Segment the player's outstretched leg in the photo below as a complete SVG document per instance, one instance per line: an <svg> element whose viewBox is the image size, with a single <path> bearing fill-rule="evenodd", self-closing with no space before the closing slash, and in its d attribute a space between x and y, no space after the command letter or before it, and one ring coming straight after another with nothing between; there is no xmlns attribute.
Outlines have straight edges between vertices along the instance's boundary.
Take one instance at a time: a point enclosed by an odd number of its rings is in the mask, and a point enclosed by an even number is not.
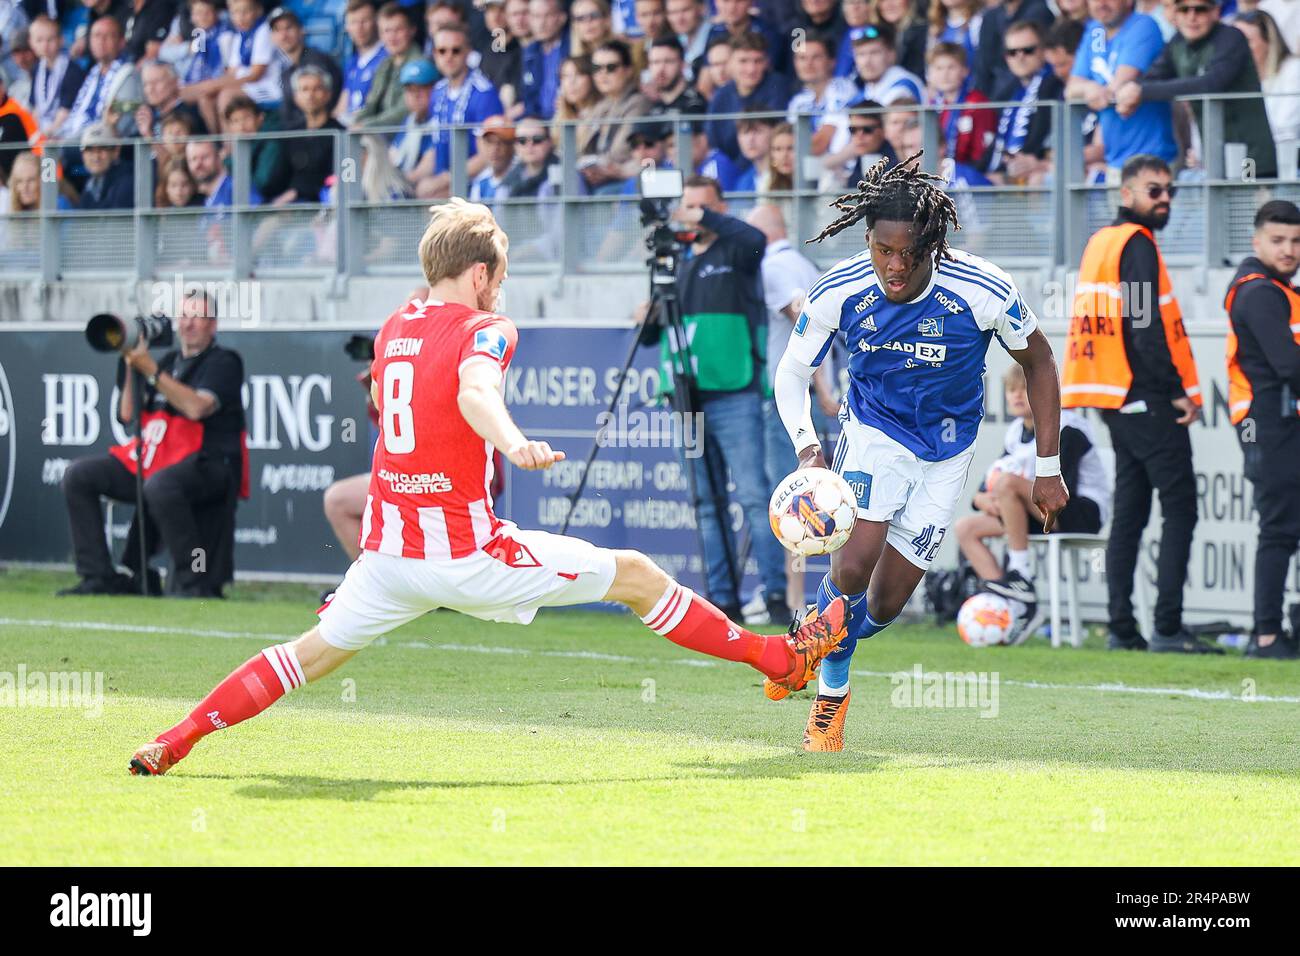
<svg viewBox="0 0 1300 956"><path fill-rule="evenodd" d="M824 612L787 636L756 634L731 621L713 604L673 580L647 557L635 551L619 551L616 556L617 567L615 579L605 599L626 604L655 632L679 645L717 658L749 664L768 678L799 690L815 677L818 664L846 635L847 601L829 602Z"/></svg>
<svg viewBox="0 0 1300 956"><path fill-rule="evenodd" d="M285 694L331 672L356 653L334 647L324 641L316 627L294 641L274 646L259 652L234 671L198 704L187 718L138 749L130 761L130 773L138 775L162 775L187 755L197 741L208 734L256 716Z"/></svg>

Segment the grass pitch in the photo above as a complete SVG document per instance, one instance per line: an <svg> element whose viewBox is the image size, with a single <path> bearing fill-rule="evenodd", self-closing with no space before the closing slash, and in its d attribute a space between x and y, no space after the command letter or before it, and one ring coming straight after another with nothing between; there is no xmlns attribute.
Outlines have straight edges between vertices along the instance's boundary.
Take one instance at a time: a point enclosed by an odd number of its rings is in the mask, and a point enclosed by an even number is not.
<svg viewBox="0 0 1300 956"><path fill-rule="evenodd" d="M0 864L772 864L1297 864L1300 848L1294 837L1300 794L1300 664L1105 652L1095 638L1081 651L1044 646L969 650L950 631L922 625L895 626L856 653L846 752L811 756L798 749L810 696L766 702L756 673L741 665L713 664L659 639L626 614L544 612L532 627L492 625L442 611L394 633L335 674L288 697L258 718L207 738L166 778L138 779L125 772L132 749L177 721L239 662L313 624L314 597L307 588L238 588L227 602L146 601L134 598L52 598L70 576L9 571L0 580ZM3 697L20 674L80 672L103 674L103 707L50 707ZM917 665L924 673L997 673L997 697L967 693L965 707L899 705L945 702L930 678L915 682Z"/></svg>

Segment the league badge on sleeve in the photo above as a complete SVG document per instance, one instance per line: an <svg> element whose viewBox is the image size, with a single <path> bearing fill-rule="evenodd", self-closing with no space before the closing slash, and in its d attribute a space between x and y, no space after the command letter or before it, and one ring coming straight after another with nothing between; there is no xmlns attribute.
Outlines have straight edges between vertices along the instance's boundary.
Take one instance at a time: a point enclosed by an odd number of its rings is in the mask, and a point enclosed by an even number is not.
<svg viewBox="0 0 1300 956"><path fill-rule="evenodd" d="M490 356L498 362L503 362L508 345L505 335L495 328L479 329L475 334L473 352Z"/></svg>
<svg viewBox="0 0 1300 956"><path fill-rule="evenodd" d="M1016 298L1009 306L1006 313L1009 319L1012 330L1017 334L1023 333L1025 321L1026 307L1021 296L1018 293Z"/></svg>

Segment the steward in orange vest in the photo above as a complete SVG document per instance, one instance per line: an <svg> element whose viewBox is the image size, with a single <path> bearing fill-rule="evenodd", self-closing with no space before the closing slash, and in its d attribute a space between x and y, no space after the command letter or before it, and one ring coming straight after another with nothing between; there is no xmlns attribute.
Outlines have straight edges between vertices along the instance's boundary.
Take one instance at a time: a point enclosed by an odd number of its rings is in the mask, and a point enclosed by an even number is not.
<svg viewBox="0 0 1300 956"><path fill-rule="evenodd" d="M1201 389L1184 323L1163 261L1150 228L1122 215L1119 221L1096 232L1085 248L1077 283L1062 376L1062 407L1116 409L1139 400L1165 400L1187 396L1198 406L1202 404Z"/></svg>
<svg viewBox="0 0 1300 956"><path fill-rule="evenodd" d="M1185 653L1222 653L1221 649L1198 640L1182 626L1183 598L1197 517L1197 485L1188 426L1199 418L1202 397L1188 336L1153 234L1168 223L1174 194L1170 166L1158 157L1138 154L1127 161L1121 173L1121 204L1116 222L1098 231L1087 244L1081 265L1062 371L1062 407L1096 407L1109 432L1115 456L1115 487L1106 558L1109 622L1108 649ZM1158 493L1162 512L1153 631L1144 636L1133 609L1132 595L1142 535L1150 519L1153 491Z"/></svg>
<svg viewBox="0 0 1300 956"><path fill-rule="evenodd" d="M1255 216L1254 255L1243 261L1227 293L1225 303L1230 322L1227 340L1230 414L1243 449L1246 477L1252 482L1259 525L1254 571L1254 628L1245 653L1251 658L1300 658L1295 632L1300 629L1300 614L1293 608L1290 638L1282 628L1284 592L1292 557L1300 545L1300 350L1300 295L1290 282L1300 267L1300 210L1293 203L1277 200L1264 204Z"/></svg>
<svg viewBox="0 0 1300 956"><path fill-rule="evenodd" d="M37 144L41 141L38 124L29 112L17 101L7 95L3 73L0 71L0 144L11 146L22 143ZM0 171L6 179L13 162L19 151L15 149L2 149L0 153Z"/></svg>
<svg viewBox="0 0 1300 956"><path fill-rule="evenodd" d="M1226 351L1229 386L1229 407L1232 424L1240 424L1249 414L1258 417L1297 417L1296 399L1300 398L1300 294L1290 281L1252 256L1243 261L1226 295L1225 307L1230 319ZM1289 401L1284 404L1283 395L1289 394Z"/></svg>

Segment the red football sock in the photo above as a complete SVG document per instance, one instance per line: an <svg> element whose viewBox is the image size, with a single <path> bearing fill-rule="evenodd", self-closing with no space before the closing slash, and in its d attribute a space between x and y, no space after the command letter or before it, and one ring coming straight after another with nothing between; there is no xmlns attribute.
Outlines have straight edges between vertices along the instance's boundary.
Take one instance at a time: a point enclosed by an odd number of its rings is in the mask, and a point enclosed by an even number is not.
<svg viewBox="0 0 1300 956"><path fill-rule="evenodd" d="M751 632L731 622L717 607L676 582L670 582L669 587L651 611L641 619L653 630L676 644L708 655L728 660L747 663L770 678L780 678L789 673L793 660L782 635L766 636Z"/></svg>
<svg viewBox="0 0 1300 956"><path fill-rule="evenodd" d="M185 757L196 742L213 731L234 725L260 713L289 691L306 683L305 675L290 643L267 648L241 665L204 698L185 720L158 736L156 740L167 744L175 760Z"/></svg>

